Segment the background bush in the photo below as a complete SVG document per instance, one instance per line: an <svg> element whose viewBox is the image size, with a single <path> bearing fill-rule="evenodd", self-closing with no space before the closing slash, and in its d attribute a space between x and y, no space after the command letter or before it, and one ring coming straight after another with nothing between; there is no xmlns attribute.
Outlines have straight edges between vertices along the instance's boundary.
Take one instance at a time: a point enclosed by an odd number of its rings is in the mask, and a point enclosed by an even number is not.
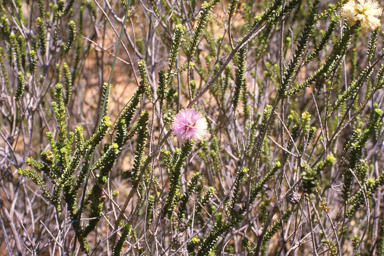
<svg viewBox="0 0 384 256"><path fill-rule="evenodd" d="M207 2L190 0L96 1L59 0L55 1L2 0L0 4L0 94L0 231L0 253L6 255L314 255L384 255L384 231L381 187L384 183L382 147L383 141L383 34L380 27L369 32L358 22L349 26L341 15L341 7L348 1L292 1L212 0ZM208 133L205 140L181 142L170 131L173 118L181 109L194 108L204 115L208 123Z"/></svg>

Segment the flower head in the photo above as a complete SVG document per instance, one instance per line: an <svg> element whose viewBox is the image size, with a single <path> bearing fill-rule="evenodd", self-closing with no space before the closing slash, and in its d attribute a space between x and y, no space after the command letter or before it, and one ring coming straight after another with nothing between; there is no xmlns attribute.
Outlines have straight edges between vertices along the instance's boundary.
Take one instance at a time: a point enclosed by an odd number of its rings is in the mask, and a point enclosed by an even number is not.
<svg viewBox="0 0 384 256"><path fill-rule="evenodd" d="M351 0L343 5L341 9L341 14L344 18L348 20L348 25L350 26L355 25L360 20L362 31L365 32L369 30L374 32L380 24L380 20L378 18L382 13L382 9L376 0Z"/></svg>
<svg viewBox="0 0 384 256"><path fill-rule="evenodd" d="M207 130L207 122L205 118L202 114L193 109L188 109L184 110L181 110L175 117L172 124L171 128L174 134L180 141L185 142L189 140L200 141L205 137Z"/></svg>

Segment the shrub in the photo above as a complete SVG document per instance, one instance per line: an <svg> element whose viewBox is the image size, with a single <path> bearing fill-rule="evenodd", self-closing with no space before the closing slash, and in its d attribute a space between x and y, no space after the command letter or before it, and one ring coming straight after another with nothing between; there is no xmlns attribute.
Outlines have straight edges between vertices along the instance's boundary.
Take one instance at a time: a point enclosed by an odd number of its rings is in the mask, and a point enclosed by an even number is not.
<svg viewBox="0 0 384 256"><path fill-rule="evenodd" d="M0 252L22 255L281 255L383 255L384 241L381 207L381 189L384 184L382 147L383 89L384 82L382 11L378 3L366 0L357 1L268 1L211 0L204 1L75 1L0 1L0 74L1 196L0 224L5 243L0 243Z"/></svg>

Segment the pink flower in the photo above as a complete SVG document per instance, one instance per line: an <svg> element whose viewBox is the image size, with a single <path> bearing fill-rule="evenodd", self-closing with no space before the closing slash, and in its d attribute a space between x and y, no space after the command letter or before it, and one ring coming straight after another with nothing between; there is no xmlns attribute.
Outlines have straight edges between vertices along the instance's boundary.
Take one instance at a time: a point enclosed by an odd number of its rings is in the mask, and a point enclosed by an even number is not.
<svg viewBox="0 0 384 256"><path fill-rule="evenodd" d="M205 118L202 114L193 109L187 109L185 110L181 110L175 117L173 121L171 128L174 134L180 141L185 142L189 140L199 141L203 139L206 135L207 131L207 122Z"/></svg>

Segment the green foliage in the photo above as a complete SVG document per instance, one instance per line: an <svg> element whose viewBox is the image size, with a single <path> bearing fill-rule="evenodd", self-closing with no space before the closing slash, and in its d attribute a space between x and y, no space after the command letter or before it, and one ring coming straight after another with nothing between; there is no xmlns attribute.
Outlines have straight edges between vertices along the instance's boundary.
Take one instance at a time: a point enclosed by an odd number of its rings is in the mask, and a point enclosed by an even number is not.
<svg viewBox="0 0 384 256"><path fill-rule="evenodd" d="M47 45L47 38L45 25L43 19L43 18L38 17L36 21L37 22L38 30L38 34L40 42L40 49L41 55L45 56Z"/></svg>
<svg viewBox="0 0 384 256"><path fill-rule="evenodd" d="M382 51L384 35L379 28L366 33L362 21L352 26L341 9L347 0L329 2L293 0L239 1L123 1L114 4L72 0L42 1L0 1L0 67L0 139L1 173L4 227L10 240L5 243L9 252L23 255L47 248L38 246L55 237L57 246L49 247L52 254L133 254L137 255L178 254L200 255L227 254L272 255L280 252L302 254L307 253L337 255L345 253L384 255L383 231L377 232L377 222L371 218L380 200L378 194L384 183L382 164L382 134L384 71ZM179 110L193 108L207 118L207 130L193 153L194 141L181 142L173 133L173 122ZM44 227L30 225L44 209ZM20 177L28 177L22 183L12 175L16 168ZM197 122L185 122L187 129L193 129ZM32 245L22 240L31 236ZM235 113L241 103L242 114ZM309 233L314 243L307 243ZM111 80L103 84L109 74ZM364 225L352 225L363 221Z"/></svg>
<svg viewBox="0 0 384 256"><path fill-rule="evenodd" d="M281 219L279 219L272 224L270 229L268 229L265 233L263 240L263 243L268 243L273 236L283 227L283 223L288 221L288 220L292 213L292 211L287 211L282 215Z"/></svg>
<svg viewBox="0 0 384 256"><path fill-rule="evenodd" d="M241 183L248 170L246 167L243 167L242 169L237 172L237 176L235 182L233 186L233 193L231 207L230 205L229 211L231 216L235 216L238 214L238 210L236 210L236 204L239 202L237 202L240 195Z"/></svg>
<svg viewBox="0 0 384 256"><path fill-rule="evenodd" d="M367 55L370 66L371 65L373 61L374 55L375 49L376 51L377 40L379 29L378 27L373 33L372 37L371 37L367 48Z"/></svg>
<svg viewBox="0 0 384 256"><path fill-rule="evenodd" d="M313 189L316 188L317 185L316 180L318 179L318 175L317 171L309 167L308 163L304 162L302 162L301 167L302 171L301 175L303 180L303 186L304 192L308 194L309 195L311 194Z"/></svg>
<svg viewBox="0 0 384 256"><path fill-rule="evenodd" d="M29 70L31 73L35 73L36 72L37 64L37 60L38 62L36 52L37 51L31 50L29 54Z"/></svg>
<svg viewBox="0 0 384 256"><path fill-rule="evenodd" d="M76 37L76 25L74 21L70 21L68 25L69 25L69 36L67 44L65 45L64 52L66 54L68 54L71 49L73 44L74 44Z"/></svg>
<svg viewBox="0 0 384 256"><path fill-rule="evenodd" d="M146 95L148 99L152 101L152 93L150 85L148 81L147 74L146 66L146 62L142 60L138 63L140 76L142 80L141 79L140 85L143 89L144 87L144 92Z"/></svg>
<svg viewBox="0 0 384 256"><path fill-rule="evenodd" d="M201 245L200 245L198 253L195 255L200 256L208 256L211 250L213 249L214 245L223 233L231 229L236 224L244 219L244 215L236 215L233 220L228 222L228 223L217 228L211 231L209 235L203 240Z"/></svg>
<svg viewBox="0 0 384 256"><path fill-rule="evenodd" d="M196 236L191 239L191 240L188 244L187 248L189 255L195 255L195 248L198 244L200 240L198 240L200 239Z"/></svg>
<svg viewBox="0 0 384 256"><path fill-rule="evenodd" d="M4 53L5 55L3 48L0 47L0 57L1 73L2 77L7 88L9 94L11 94L11 86L10 84L8 75L5 64L4 59L3 57L5 56Z"/></svg>
<svg viewBox="0 0 384 256"><path fill-rule="evenodd" d="M104 83L102 87L101 96L102 94L102 100L105 104L104 105L104 110L102 106L101 107L101 111L104 111L101 113L103 118L108 116L109 104L109 98L111 89L111 85L108 86L108 83Z"/></svg>
<svg viewBox="0 0 384 256"><path fill-rule="evenodd" d="M285 5L284 9L278 8L277 10L276 8L276 4L280 2L281 5L281 1L276 1L274 6L270 9L270 11L267 16L264 16L265 20L268 17L268 23L272 25L273 24L277 22L282 18L287 15L303 1L300 0L292 0Z"/></svg>
<svg viewBox="0 0 384 256"><path fill-rule="evenodd" d="M132 226L127 224L125 224L122 229L123 231L119 240L116 244L113 249L113 256L120 256L122 252L122 247L126 239L131 232L132 228Z"/></svg>
<svg viewBox="0 0 384 256"><path fill-rule="evenodd" d="M75 63L74 65L75 69L73 73L72 80L73 81L75 80L78 74L79 69L80 70L79 66L80 60L80 56L82 52L82 43L83 29L83 25L84 7L84 2L81 3L79 14L79 25L77 37L77 42L75 59Z"/></svg>
<svg viewBox="0 0 384 256"><path fill-rule="evenodd" d="M189 45L186 53L189 58L192 59L196 51L197 44L202 32L203 32L207 25L207 22L213 6L216 5L219 0L213 0L210 2L203 2L202 7L199 18L197 22L197 25L193 33L192 38Z"/></svg>
<svg viewBox="0 0 384 256"><path fill-rule="evenodd" d="M281 166L281 163L278 161L276 161L275 165L264 177L261 181L257 183L255 187L253 187L251 191L250 202L251 203L255 200L256 196L262 191L263 187L277 172Z"/></svg>
<svg viewBox="0 0 384 256"><path fill-rule="evenodd" d="M42 179L36 172L37 171L23 169L19 169L18 172L19 175L22 176L29 178L31 178L36 185L40 188L43 193L43 194L47 199L52 200L52 196L47 187L45 183Z"/></svg>
<svg viewBox="0 0 384 256"><path fill-rule="evenodd" d="M201 220L201 214L205 213L204 212L203 209L209 202L213 196L215 191L216 190L212 187L209 187L205 194L200 200L199 204L196 206L195 213L197 214L197 218ZM188 226L191 226L192 224L192 218L190 218L188 222Z"/></svg>
<svg viewBox="0 0 384 256"><path fill-rule="evenodd" d="M23 94L25 89L25 78L22 72L20 72L18 73L17 86L17 90L15 96L15 100L18 101L19 101Z"/></svg>
<svg viewBox="0 0 384 256"><path fill-rule="evenodd" d="M338 251L336 246L333 240L330 240L324 239L323 238L322 243L324 243L324 246L328 249L331 256L335 256L338 255Z"/></svg>
<svg viewBox="0 0 384 256"><path fill-rule="evenodd" d="M169 65L167 73L168 83L170 82L170 78L171 72L175 68L176 62L177 56L178 58L179 51L181 44L181 40L183 36L184 32L184 29L182 25L181 24L177 24L174 32L173 43L170 50L169 63Z"/></svg>
<svg viewBox="0 0 384 256"><path fill-rule="evenodd" d="M234 15L237 5L239 2L239 0L231 0L233 1L229 4L228 9L228 16L231 17Z"/></svg>
<svg viewBox="0 0 384 256"><path fill-rule="evenodd" d="M381 117L383 111L380 109L374 109L373 117L370 121L367 128L363 132L361 129L357 129L352 138L350 142L346 146L344 150L345 152L350 151L349 163L347 168L343 172L344 179L343 192L343 197L346 201L349 200L352 189L352 184L354 176L351 171L355 172L360 169L361 158L363 153L362 150L368 141L368 140L375 132L381 124ZM362 203L362 194L359 201ZM355 207L359 207L356 204Z"/></svg>
<svg viewBox="0 0 384 256"><path fill-rule="evenodd" d="M147 229L150 227L153 220L153 213L155 201L155 196L154 198L151 194L148 199L148 202L146 215L147 219L146 226Z"/></svg>
<svg viewBox="0 0 384 256"><path fill-rule="evenodd" d="M138 130L137 145L135 155L134 164L132 169L130 175L132 182L133 187L135 188L138 186L140 171L141 164L143 160L144 155L144 151L148 135L147 123L148 123L149 116L148 112L144 111L141 115L141 116L138 122Z"/></svg>
<svg viewBox="0 0 384 256"><path fill-rule="evenodd" d="M83 183L89 163L88 156L95 150L96 146L100 143L111 124L108 117L105 116L99 128L91 138L85 142L83 138L83 129L80 125L75 129L75 133L69 133L69 138L67 134L66 111L64 103L61 84L57 84L55 96L56 100L52 105L56 118L59 130L58 141L55 142L52 133L46 133L51 145L52 151L46 151L42 153L42 159L44 163L29 159L28 162L30 166L37 170L47 174L54 186L53 195L49 191L46 184L36 171L32 171L19 169L19 175L31 178L39 187L43 191L43 195L54 204L59 214L61 211L62 198L61 194L64 193L64 200L67 205L72 220L76 219L77 211L77 197L80 188ZM88 243L85 237L93 230L100 219L105 198L99 185L95 185L91 190L92 198L90 213L91 218L89 222L83 230L78 231L80 244L82 249L88 251L89 249ZM110 146L110 147L93 166L93 170L100 169L98 184L105 184L107 179L108 172L110 172L119 152L117 143ZM88 159L83 165L76 179L73 175L80 164L82 158ZM75 153L71 159L71 148L74 137L76 142Z"/></svg>
<svg viewBox="0 0 384 256"><path fill-rule="evenodd" d="M379 242L377 246L377 255L379 256L383 256L384 254L384 222L382 219L381 222L380 233Z"/></svg>
<svg viewBox="0 0 384 256"><path fill-rule="evenodd" d="M119 116L117 120L117 124L120 124L124 118L126 126L128 126L130 124L134 114L136 110L136 108L140 100L141 95L143 92L142 88L138 88L134 93L128 104L124 107Z"/></svg>
<svg viewBox="0 0 384 256"><path fill-rule="evenodd" d="M245 71L245 66L246 52L244 48L242 48L241 50L240 48L237 58L237 64L236 75L235 86L235 90L233 98L233 107L235 110L239 102L240 96L241 91L246 87L244 75Z"/></svg>
<svg viewBox="0 0 384 256"><path fill-rule="evenodd" d="M338 16L333 19L332 20L326 32L322 38L320 42L313 52L305 59L305 63L308 63L315 58L318 57L320 53L324 48L330 39L332 35L333 34L337 24L338 24L339 20L342 17Z"/></svg>
<svg viewBox="0 0 384 256"><path fill-rule="evenodd" d="M171 174L170 183L170 187L162 213L162 217L164 218L167 214L172 212L176 205L175 202L176 197L177 193L179 193L180 186L180 182L181 168L183 164L187 157L190 153L194 144L193 140L186 142L183 146L181 150L181 154L180 155L174 163L168 163L169 167L169 173Z"/></svg>
<svg viewBox="0 0 384 256"><path fill-rule="evenodd" d="M343 103L348 99L351 98L355 97L357 92L372 73L373 72L373 68L369 66L367 66L361 73L357 79L353 81L346 91L341 95L339 95L337 100L334 105L334 109L336 109Z"/></svg>
<svg viewBox="0 0 384 256"><path fill-rule="evenodd" d="M192 177L187 186L187 188L186 193L182 195L180 199L180 203L178 217L181 220L187 216L186 211L186 207L189 200L192 194L195 192L197 183L199 178L200 178L200 173L198 172L196 172Z"/></svg>
<svg viewBox="0 0 384 256"><path fill-rule="evenodd" d="M17 38L18 43L19 47L19 53L17 57L18 58L18 62L19 70L26 70L26 42L23 36L21 35L20 34Z"/></svg>
<svg viewBox="0 0 384 256"><path fill-rule="evenodd" d="M64 102L64 103L66 106L69 102L71 98L72 92L72 76L70 70L70 69L67 63L64 63L63 65L65 81L66 86L65 90L66 92L66 96Z"/></svg>
<svg viewBox="0 0 384 256"><path fill-rule="evenodd" d="M63 14L64 15L68 14L72 8L73 4L74 4L75 0L69 0L69 2L68 2Z"/></svg>
<svg viewBox="0 0 384 256"><path fill-rule="evenodd" d="M309 14L306 20L306 23L303 29L302 33L298 42L298 45L296 50L291 61L290 62L288 67L283 76L283 82L279 90L278 94L282 97L286 97L286 92L287 86L291 83L295 68L297 67L303 56L304 52L306 48L306 45L310 37L311 32L314 28L315 20L314 18L317 7L320 2L319 0L316 0L313 4Z"/></svg>
<svg viewBox="0 0 384 256"><path fill-rule="evenodd" d="M352 244L354 252L356 252L355 256L356 255L359 256L361 255L359 249L358 251L359 245L359 241L360 243L358 236L356 235L353 237ZM337 250L336 253L333 255L337 255Z"/></svg>
<svg viewBox="0 0 384 256"><path fill-rule="evenodd" d="M11 33L9 40L10 45L9 46L9 58L11 65L14 65L17 70L21 70L21 60L19 43L18 42L15 34Z"/></svg>

